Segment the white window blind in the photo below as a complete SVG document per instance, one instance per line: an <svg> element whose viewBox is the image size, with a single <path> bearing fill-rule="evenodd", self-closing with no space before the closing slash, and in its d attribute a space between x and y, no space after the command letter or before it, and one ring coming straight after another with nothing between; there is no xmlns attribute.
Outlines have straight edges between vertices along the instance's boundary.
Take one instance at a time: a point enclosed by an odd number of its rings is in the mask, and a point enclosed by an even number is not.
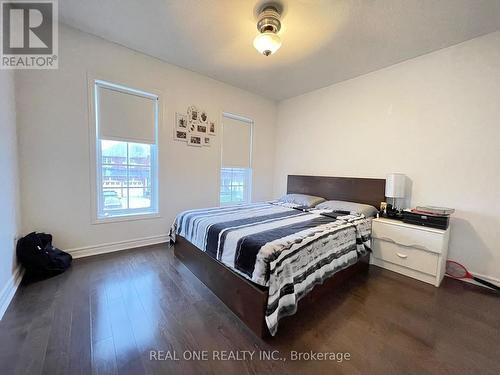
<svg viewBox="0 0 500 375"><path fill-rule="evenodd" d="M125 141L146 144L152 144L156 143L156 130L157 104L158 97L157 96L133 90L124 90L120 86L98 81L96 84L96 103L98 115L98 134L101 139Z"/></svg>
<svg viewBox="0 0 500 375"><path fill-rule="evenodd" d="M238 120L224 115L223 120L222 155L222 168L251 168L252 123L248 121Z"/></svg>

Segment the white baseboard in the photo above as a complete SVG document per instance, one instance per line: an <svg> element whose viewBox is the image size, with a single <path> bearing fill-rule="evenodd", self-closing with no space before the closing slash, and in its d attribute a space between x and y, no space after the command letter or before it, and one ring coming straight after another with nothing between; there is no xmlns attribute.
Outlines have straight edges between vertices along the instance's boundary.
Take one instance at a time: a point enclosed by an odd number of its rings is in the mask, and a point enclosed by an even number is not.
<svg viewBox="0 0 500 375"><path fill-rule="evenodd" d="M18 265L8 282L0 292L0 320L1 320L14 296L17 289L19 285L22 280L24 273L24 269L19 265Z"/></svg>
<svg viewBox="0 0 500 375"><path fill-rule="evenodd" d="M477 277L494 284L498 286L500 286L500 279L472 272L471 272L473 275ZM469 279L458 279L460 280L469 283L486 288L491 289L484 285L473 280ZM451 277L447 275L446 275L444 276Z"/></svg>
<svg viewBox="0 0 500 375"><path fill-rule="evenodd" d="M110 243L92 246L90 246L65 250L72 255L74 259L84 257L102 254L134 248L158 244L168 242L169 238L167 234L163 235L160 235L143 238Z"/></svg>

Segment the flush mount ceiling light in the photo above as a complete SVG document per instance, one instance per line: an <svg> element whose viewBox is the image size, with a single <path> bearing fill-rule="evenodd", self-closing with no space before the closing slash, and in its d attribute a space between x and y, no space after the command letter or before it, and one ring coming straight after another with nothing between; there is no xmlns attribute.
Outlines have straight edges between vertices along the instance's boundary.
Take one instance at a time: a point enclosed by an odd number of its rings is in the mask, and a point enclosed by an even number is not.
<svg viewBox="0 0 500 375"><path fill-rule="evenodd" d="M280 15L277 7L273 5L264 5L258 16L257 28L260 34L256 36L253 42L254 47L263 55L268 56L276 52L281 47L281 39L277 34L281 28Z"/></svg>

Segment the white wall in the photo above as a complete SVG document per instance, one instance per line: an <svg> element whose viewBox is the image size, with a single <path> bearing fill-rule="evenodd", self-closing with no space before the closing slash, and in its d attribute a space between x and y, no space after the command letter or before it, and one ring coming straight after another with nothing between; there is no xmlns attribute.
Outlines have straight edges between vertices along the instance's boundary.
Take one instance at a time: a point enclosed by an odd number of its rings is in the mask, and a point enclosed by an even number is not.
<svg viewBox="0 0 500 375"><path fill-rule="evenodd" d="M0 164L2 180L0 187L0 319L10 299L17 266L14 240L18 236L20 227L18 183L18 176L16 122L14 76L14 71L0 71Z"/></svg>
<svg viewBox="0 0 500 375"><path fill-rule="evenodd" d="M337 176L382 177L391 172L404 172L412 181L412 205L429 204L453 207L458 211L453 215L449 258L462 262L477 273L500 279L500 31L455 46L413 59L391 67L284 101L279 104L276 138L275 196L285 193L287 174L308 174Z"/></svg>
<svg viewBox="0 0 500 375"><path fill-rule="evenodd" d="M60 28L60 52L59 69L54 71L21 71L16 76L16 90L19 107L18 123L20 143L20 160L23 225L23 232L35 230L52 232L55 236L55 244L60 248L71 249L166 234L176 214L183 209L218 205L218 194L221 135L215 138L212 147L195 148L173 140L175 111L186 111L189 105L196 105L207 110L210 116L220 116L224 112L232 112L255 120L253 160L254 173L253 200L258 201L272 197L276 103L247 92L92 36L64 26ZM160 204L161 218L137 221L91 225L91 192L89 177L94 166L90 164L90 148L87 94L87 72L145 89L156 89L164 92L165 118L159 129L160 167Z"/></svg>

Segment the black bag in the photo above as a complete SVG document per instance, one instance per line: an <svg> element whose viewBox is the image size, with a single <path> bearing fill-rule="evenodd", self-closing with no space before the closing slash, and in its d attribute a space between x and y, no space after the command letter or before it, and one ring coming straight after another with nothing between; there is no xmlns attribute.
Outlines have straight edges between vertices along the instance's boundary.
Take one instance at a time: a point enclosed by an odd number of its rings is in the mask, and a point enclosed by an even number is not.
<svg viewBox="0 0 500 375"><path fill-rule="evenodd" d="M23 265L28 275L46 277L53 276L63 272L71 266L72 259L71 255L52 246L52 235L43 233L33 232L18 240L16 252L19 262Z"/></svg>

